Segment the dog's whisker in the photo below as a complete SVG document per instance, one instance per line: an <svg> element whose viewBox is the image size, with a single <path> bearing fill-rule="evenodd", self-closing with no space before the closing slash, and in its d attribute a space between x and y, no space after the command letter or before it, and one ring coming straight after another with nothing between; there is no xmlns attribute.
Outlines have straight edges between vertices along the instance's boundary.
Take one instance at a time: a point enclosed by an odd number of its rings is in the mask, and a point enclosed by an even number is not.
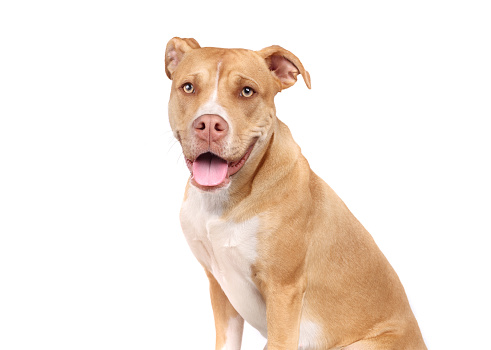
<svg viewBox="0 0 491 350"><path fill-rule="evenodd" d="M181 159L182 156L182 159L185 159L184 153L182 151L178 156L176 163L176 164L179 163L179 162Z"/></svg>

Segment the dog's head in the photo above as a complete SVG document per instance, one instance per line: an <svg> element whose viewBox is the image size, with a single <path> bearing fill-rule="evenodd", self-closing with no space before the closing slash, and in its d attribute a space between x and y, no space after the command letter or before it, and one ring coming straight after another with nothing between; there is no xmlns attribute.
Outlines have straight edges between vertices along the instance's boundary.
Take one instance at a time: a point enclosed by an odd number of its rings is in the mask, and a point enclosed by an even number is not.
<svg viewBox="0 0 491 350"><path fill-rule="evenodd" d="M167 45L165 63L166 74L172 81L169 109L170 124L176 138L181 144L186 163L192 174L191 184L203 190L212 190L226 187L251 157L259 155L271 136L272 128L275 117L274 96L280 91L291 86L296 82L298 73L302 75L306 84L310 89L310 78L299 59L290 52L278 46L271 46L259 51L240 49L203 48L193 39L172 38Z"/></svg>

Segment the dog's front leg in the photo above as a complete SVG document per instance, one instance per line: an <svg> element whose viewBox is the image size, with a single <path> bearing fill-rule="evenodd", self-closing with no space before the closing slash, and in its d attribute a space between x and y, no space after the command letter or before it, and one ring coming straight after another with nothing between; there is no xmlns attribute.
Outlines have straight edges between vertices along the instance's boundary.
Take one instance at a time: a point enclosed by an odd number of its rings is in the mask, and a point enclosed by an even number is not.
<svg viewBox="0 0 491 350"><path fill-rule="evenodd" d="M303 300L304 289L300 283L296 283L291 285L274 284L268 288L265 296L266 302L267 321L268 337L267 350L298 350L300 322Z"/></svg>
<svg viewBox="0 0 491 350"><path fill-rule="evenodd" d="M214 315L216 332L216 350L240 350L242 340L244 321L231 304L221 287L214 277L210 272L206 271L210 284L210 296Z"/></svg>

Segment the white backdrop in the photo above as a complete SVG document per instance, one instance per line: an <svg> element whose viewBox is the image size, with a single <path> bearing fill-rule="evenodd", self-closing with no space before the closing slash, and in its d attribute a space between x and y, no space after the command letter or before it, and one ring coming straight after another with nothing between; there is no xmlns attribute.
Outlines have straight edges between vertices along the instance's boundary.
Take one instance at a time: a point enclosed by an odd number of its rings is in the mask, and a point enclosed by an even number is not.
<svg viewBox="0 0 491 350"><path fill-rule="evenodd" d="M164 72L164 48L171 36L195 37L202 46L261 48L277 43L298 55L312 76L312 91L301 82L276 97L278 115L289 126L314 170L329 183L373 236L401 277L429 349L489 348L490 317L490 198L491 36L490 7L487 1L410 1L276 2L110 1L2 1L0 11L0 349L214 349L214 328L206 277L188 249L179 226L178 211L188 173L178 145L173 141L167 119L167 105L170 83ZM264 341L254 329L246 328L243 349L262 349Z"/></svg>

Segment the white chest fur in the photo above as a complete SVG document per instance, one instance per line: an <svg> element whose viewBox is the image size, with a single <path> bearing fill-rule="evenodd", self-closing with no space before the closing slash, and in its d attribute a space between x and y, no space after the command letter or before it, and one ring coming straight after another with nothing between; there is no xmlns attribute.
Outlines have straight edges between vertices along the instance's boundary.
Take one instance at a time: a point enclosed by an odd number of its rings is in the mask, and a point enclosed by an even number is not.
<svg viewBox="0 0 491 350"><path fill-rule="evenodd" d="M203 192L191 186L188 191L188 195L181 208L181 225L189 246L200 263L212 273L221 286L233 306L246 321L262 333L266 338L266 311L265 304L251 277L251 267L257 257L257 235L260 224L259 216L242 222L235 222L222 219L222 213L223 203L228 200L227 189L212 193Z"/></svg>

